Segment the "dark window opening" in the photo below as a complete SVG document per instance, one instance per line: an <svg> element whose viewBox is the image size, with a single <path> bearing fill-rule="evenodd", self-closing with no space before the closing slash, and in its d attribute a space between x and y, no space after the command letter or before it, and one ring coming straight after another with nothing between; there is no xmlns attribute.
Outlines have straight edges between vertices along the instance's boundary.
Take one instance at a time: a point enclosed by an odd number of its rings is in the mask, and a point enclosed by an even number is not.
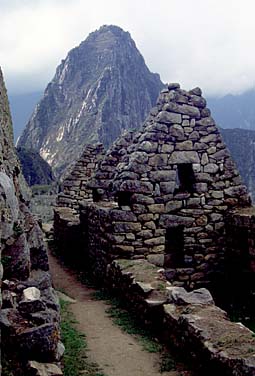
<svg viewBox="0 0 255 376"><path fill-rule="evenodd" d="M177 227L169 228L166 230L165 255L165 267L172 268L183 267L184 263L184 241L183 226L179 226Z"/></svg>
<svg viewBox="0 0 255 376"><path fill-rule="evenodd" d="M94 202L99 202L101 199L102 195L98 193L98 190L97 189L93 189L92 192L93 203Z"/></svg>
<svg viewBox="0 0 255 376"><path fill-rule="evenodd" d="M194 191L194 187L195 179L193 168L191 163L185 163L177 165L177 169L176 182L177 187L175 191L175 193L182 192L187 192L191 193Z"/></svg>
<svg viewBox="0 0 255 376"><path fill-rule="evenodd" d="M228 263L232 266L230 267L234 269L247 268L249 264L249 239L248 241L249 235L248 228L240 227L236 226L233 232L232 233L232 239L231 250L229 254L229 256Z"/></svg>
<svg viewBox="0 0 255 376"><path fill-rule="evenodd" d="M132 192L118 192L117 196L118 198L118 204L120 207L123 206L131 206L131 202Z"/></svg>

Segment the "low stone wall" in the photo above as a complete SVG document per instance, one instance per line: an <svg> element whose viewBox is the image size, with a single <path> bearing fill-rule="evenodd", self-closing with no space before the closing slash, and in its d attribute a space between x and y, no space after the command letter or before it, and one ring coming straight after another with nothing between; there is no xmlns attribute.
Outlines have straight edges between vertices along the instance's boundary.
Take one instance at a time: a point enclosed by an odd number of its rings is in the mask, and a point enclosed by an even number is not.
<svg viewBox="0 0 255 376"><path fill-rule="evenodd" d="M157 328L158 332L170 346L176 346L181 352L194 361L199 373L209 376L217 374L227 376L236 376L255 375L255 342L254 333L240 323L234 323L229 320L226 313L215 305L209 291L203 288L187 293L184 288L172 286L164 277L162 270L144 260L123 260L117 259L108 266L107 275L108 286L112 288L119 293L145 323L149 323Z"/></svg>
<svg viewBox="0 0 255 376"><path fill-rule="evenodd" d="M171 346L175 347L181 353L190 358L199 374L210 376L215 376L215 373L226 376L234 376L255 375L255 342L254 333L240 323L232 323L225 312L214 304L213 299L208 290L204 288L187 292L183 287L175 286L167 281L164 269L151 263L144 255L137 256L131 260L129 250L115 248L115 251L109 248L113 241L109 242L109 236L114 237L113 232L114 223L109 222L113 211L118 212L116 205L107 203L103 206L95 203L82 204L80 219L69 209L63 208L56 213L55 230L56 238L70 235L73 240L62 239L63 246L74 242L75 236L77 241L77 228L81 229L79 251L75 256L77 262L86 260L84 265L93 273L96 281L111 289L124 299L129 309L133 310L142 322L153 327L157 331L159 338ZM68 245L64 254L68 256L70 250ZM72 260L74 254L72 246Z"/></svg>

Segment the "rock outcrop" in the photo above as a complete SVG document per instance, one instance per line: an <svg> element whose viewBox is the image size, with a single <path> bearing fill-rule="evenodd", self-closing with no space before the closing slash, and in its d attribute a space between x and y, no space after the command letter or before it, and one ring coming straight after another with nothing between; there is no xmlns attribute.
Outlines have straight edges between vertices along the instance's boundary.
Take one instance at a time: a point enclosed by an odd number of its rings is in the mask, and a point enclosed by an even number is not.
<svg viewBox="0 0 255 376"><path fill-rule="evenodd" d="M40 154L51 166L57 175L61 174L66 167L80 156L86 144L100 141L107 147L126 129L137 128L146 117L150 109L155 103L160 90L163 86L158 75L150 72L129 33L116 26L103 26L97 31L89 35L87 39L77 47L70 51L66 59L58 66L55 77L45 90L44 97L37 106L28 124L19 141L18 145L28 148L35 148Z"/></svg>
<svg viewBox="0 0 255 376"><path fill-rule="evenodd" d="M59 325L59 307L58 300L52 287L47 256L47 251L42 232L38 224L26 206L24 192L25 183L20 172L20 165L15 152L11 120L7 95L1 71L0 72L0 215L1 261L3 266L1 270L2 306L0 322L1 328L1 346L2 358L9 361L14 375L29 375L28 367L29 361L46 362L53 362L58 361Z"/></svg>

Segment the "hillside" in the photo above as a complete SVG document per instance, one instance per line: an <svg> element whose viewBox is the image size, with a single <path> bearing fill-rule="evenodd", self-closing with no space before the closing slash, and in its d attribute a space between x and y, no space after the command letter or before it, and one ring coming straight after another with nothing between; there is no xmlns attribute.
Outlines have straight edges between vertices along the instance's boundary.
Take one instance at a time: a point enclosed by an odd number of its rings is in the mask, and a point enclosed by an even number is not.
<svg viewBox="0 0 255 376"><path fill-rule="evenodd" d="M223 97L217 98L208 98L208 104L213 114L215 119L220 127L225 128L239 128L246 129L255 130L255 90L251 90L239 95L227 95Z"/></svg>
<svg viewBox="0 0 255 376"><path fill-rule="evenodd" d="M150 72L129 33L116 26L104 26L90 34L86 40L68 53L67 57L57 68L55 76L46 89L42 99L36 108L19 141L18 146L35 149L49 163L56 174L60 175L70 163L77 159L82 152L86 144L100 141L107 147L126 129L131 129L139 127L146 117L150 109L154 104L163 85L158 74L154 74Z"/></svg>
<svg viewBox="0 0 255 376"><path fill-rule="evenodd" d="M29 150L25 148L19 147L17 149L17 153L20 160L23 174L29 186L38 185L46 185L51 184L54 180L53 173L51 168L45 160L41 157L39 153L33 150Z"/></svg>
<svg viewBox="0 0 255 376"><path fill-rule="evenodd" d="M255 199L255 168L254 170L255 162L255 131L242 129L221 129L221 133L225 142L227 145L237 165L243 180L246 185L251 193L254 201Z"/></svg>

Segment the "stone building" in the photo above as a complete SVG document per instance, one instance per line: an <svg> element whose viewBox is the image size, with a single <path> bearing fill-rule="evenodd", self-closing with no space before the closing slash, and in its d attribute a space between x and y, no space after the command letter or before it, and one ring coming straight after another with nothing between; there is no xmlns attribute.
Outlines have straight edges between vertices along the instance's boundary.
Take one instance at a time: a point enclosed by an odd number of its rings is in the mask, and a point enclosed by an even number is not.
<svg viewBox="0 0 255 376"><path fill-rule="evenodd" d="M83 234L84 246L89 254L93 269L101 272L112 259L120 257L129 259L144 258L153 263L164 268L167 278L176 285L192 288L203 285L207 285L220 273L224 271L226 246L225 226L226 218L235 208L250 207L250 198L227 148L222 139L199 88L194 89L188 92L181 89L178 84L170 84L161 93L156 107L152 109L148 118L139 131L118 140L103 158L92 180L88 185L93 193L94 202L84 200L80 204L80 218ZM61 219L61 208L56 211L55 228Z"/></svg>
<svg viewBox="0 0 255 376"><path fill-rule="evenodd" d="M235 376L255 376L255 346L254 333L241 324L231 322L224 311L215 305L211 294L203 286L215 287L215 282L222 282L221 275L229 276L215 295L219 299L219 290L227 301L231 292L239 291L249 305L249 316L254 312L254 291L255 239L254 235L255 215L249 196L232 159L210 114L198 88L188 92L180 89L179 84L171 84L162 91L157 104L140 130L126 134L115 142L98 163L93 178L87 181L84 189L89 192L89 198L84 200L73 201L69 207L58 206L55 211L54 227L56 240L63 256L80 267L89 267L97 282L102 282L119 294L130 308L146 325L150 325L161 334L166 341L194 360L201 374ZM79 177L80 182L86 172L81 170ZM66 200L72 196L66 191ZM193 291L187 292L183 287Z"/></svg>

